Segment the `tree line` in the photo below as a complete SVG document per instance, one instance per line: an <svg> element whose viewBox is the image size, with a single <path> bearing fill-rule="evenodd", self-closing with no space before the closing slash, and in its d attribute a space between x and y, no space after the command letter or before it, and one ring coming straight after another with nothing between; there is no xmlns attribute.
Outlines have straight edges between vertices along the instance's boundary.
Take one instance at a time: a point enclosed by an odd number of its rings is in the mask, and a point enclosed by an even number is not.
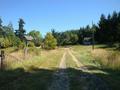
<svg viewBox="0 0 120 90"><path fill-rule="evenodd" d="M107 43L105 44L109 43L113 44L114 43L120 43L120 12L118 12L118 13L114 11L112 15L109 14L107 17L103 14L101 15L100 20L97 26L95 35L96 41L98 41L100 43Z"/></svg>
<svg viewBox="0 0 120 90"><path fill-rule="evenodd" d="M2 25L2 21L3 22L1 18L0 19L0 44L1 48L14 47L15 46L19 48L24 48L25 46L25 40L24 36L26 35L30 35L34 38L33 39L29 44L29 46L34 46L32 45L39 46L40 45L42 41L42 37L39 31L37 31L33 30L26 34L26 30L24 28L24 24L25 24L24 20L20 18L18 22L19 27L18 30L14 30L13 26L11 22L7 25L3 26L5 25Z"/></svg>
<svg viewBox="0 0 120 90"><path fill-rule="evenodd" d="M35 30L29 31L31 32L26 33L26 30L24 28L25 23L23 19L21 18L19 19L18 24L19 28L16 30L15 31L11 22L7 25L3 26L5 25L2 25L2 21L3 22L1 18L0 19L0 48L16 47L19 49L22 49L26 47L26 46L30 47L34 47L34 46L38 47L41 46L46 49L54 49L56 47L57 43L56 39L53 37L52 33L48 32L45 37L46 38L43 38L40 32L40 31ZM27 36L29 39L31 35L32 39L32 40L27 43L29 44L26 44L26 40L25 36Z"/></svg>
<svg viewBox="0 0 120 90"><path fill-rule="evenodd" d="M65 45L71 45L82 44L85 37L87 37L91 38L92 37L92 33L93 27L90 27L88 24L87 26L76 30L68 30L64 32L56 32L55 29L53 29L51 30L52 34L57 40L57 44L58 46Z"/></svg>
<svg viewBox="0 0 120 90"><path fill-rule="evenodd" d="M28 36L32 36L33 38L34 39L30 42L29 42L28 46L42 46L44 48L49 49L53 49L57 46L55 45L59 46L70 45L83 44L85 38L89 38L89 42L93 43L92 41L93 37L95 41L94 43L103 44L107 44L112 45L116 43L120 43L120 12L115 12L115 11L107 16L106 16L103 14L102 14L98 23L91 26L87 25L86 27L82 27L79 29L73 30L69 30L62 32L58 32L54 29L52 29L50 33L49 31L44 38L42 36L40 32L41 31L33 30L27 33L26 34L26 30L24 28L25 23L23 19L20 18L18 22L18 24L19 28L16 30L15 31L11 22L7 25L2 25L2 20L0 17L0 44L1 48L5 48L15 46L19 48L24 48L25 46L24 36L26 35ZM94 38L93 36L94 34Z"/></svg>
<svg viewBox="0 0 120 90"><path fill-rule="evenodd" d="M87 25L86 27L81 27L80 29L74 30L68 30L64 32L58 32L54 30L56 29L52 29L51 31L53 35L57 40L57 44L60 45L68 45L83 44L84 39L86 38L90 38L89 40L92 44L92 38L96 39L95 40L95 43L101 44L105 44L112 45L115 43L120 43L120 12L118 12L118 13L114 11L110 16L110 14L107 16L106 16L103 14L102 14L98 23L97 24L93 24L92 26ZM93 36L94 33L94 38Z"/></svg>

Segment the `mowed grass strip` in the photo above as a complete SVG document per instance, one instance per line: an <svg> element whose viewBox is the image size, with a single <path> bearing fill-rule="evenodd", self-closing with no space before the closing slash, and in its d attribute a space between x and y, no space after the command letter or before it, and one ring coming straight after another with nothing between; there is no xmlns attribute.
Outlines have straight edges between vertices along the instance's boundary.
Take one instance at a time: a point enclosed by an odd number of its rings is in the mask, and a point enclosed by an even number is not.
<svg viewBox="0 0 120 90"><path fill-rule="evenodd" d="M57 50L43 51L42 51L40 56L36 56L32 58L29 60L25 60L19 63L15 63L12 65L11 65L10 69L9 69L5 71L1 71L0 74L0 90L47 90L48 87L46 86L49 86L50 82L51 82L52 76L58 66L64 51L63 49L55 49Z"/></svg>

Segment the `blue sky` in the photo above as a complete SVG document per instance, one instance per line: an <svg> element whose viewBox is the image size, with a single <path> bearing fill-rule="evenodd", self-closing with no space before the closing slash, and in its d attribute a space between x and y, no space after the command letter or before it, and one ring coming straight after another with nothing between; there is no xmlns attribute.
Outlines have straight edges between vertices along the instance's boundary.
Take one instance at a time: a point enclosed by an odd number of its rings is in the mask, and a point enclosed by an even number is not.
<svg viewBox="0 0 120 90"><path fill-rule="evenodd" d="M15 29L19 28L18 27L18 22L19 18L23 18L26 23L24 28L29 32L31 30L38 30L44 35L46 34L44 33L51 31L52 28L56 29L56 31L61 31L73 29L80 29L78 28L88 25L86 24L90 24L91 26L92 20L95 24L96 23L99 21L99 18L102 13L106 15L113 12L114 11L120 11L120 0L0 0L0 17L1 17L3 21L3 25L7 25L10 21L12 22Z"/></svg>

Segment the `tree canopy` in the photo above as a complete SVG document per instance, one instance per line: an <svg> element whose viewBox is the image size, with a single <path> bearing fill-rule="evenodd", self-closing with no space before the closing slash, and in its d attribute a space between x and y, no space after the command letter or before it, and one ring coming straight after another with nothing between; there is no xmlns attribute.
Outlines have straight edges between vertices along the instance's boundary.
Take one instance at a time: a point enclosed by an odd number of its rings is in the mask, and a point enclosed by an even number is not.
<svg viewBox="0 0 120 90"><path fill-rule="evenodd" d="M42 36L40 32L35 30L33 30L31 31L27 34L33 37L33 41L35 45L36 46L40 46L42 42Z"/></svg>

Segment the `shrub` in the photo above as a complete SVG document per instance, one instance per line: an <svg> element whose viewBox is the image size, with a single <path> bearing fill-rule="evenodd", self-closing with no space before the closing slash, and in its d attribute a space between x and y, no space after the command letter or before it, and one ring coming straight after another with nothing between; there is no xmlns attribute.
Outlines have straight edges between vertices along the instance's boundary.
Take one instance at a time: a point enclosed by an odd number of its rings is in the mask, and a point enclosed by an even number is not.
<svg viewBox="0 0 120 90"><path fill-rule="evenodd" d="M45 49L55 49L57 44L57 41L51 33L47 33L47 35L45 37L44 43L45 47L44 45Z"/></svg>
<svg viewBox="0 0 120 90"><path fill-rule="evenodd" d="M18 49L24 49L26 45L25 44L25 43L21 41L18 46Z"/></svg>
<svg viewBox="0 0 120 90"><path fill-rule="evenodd" d="M34 47L35 46L33 42L29 42L28 45L28 47Z"/></svg>
<svg viewBox="0 0 120 90"><path fill-rule="evenodd" d="M15 37L15 39L13 45L19 47L19 46L22 42L21 41L18 37Z"/></svg>
<svg viewBox="0 0 120 90"><path fill-rule="evenodd" d="M1 38L0 40L1 46L2 48L6 48L10 46L10 40L9 42L8 38Z"/></svg>

